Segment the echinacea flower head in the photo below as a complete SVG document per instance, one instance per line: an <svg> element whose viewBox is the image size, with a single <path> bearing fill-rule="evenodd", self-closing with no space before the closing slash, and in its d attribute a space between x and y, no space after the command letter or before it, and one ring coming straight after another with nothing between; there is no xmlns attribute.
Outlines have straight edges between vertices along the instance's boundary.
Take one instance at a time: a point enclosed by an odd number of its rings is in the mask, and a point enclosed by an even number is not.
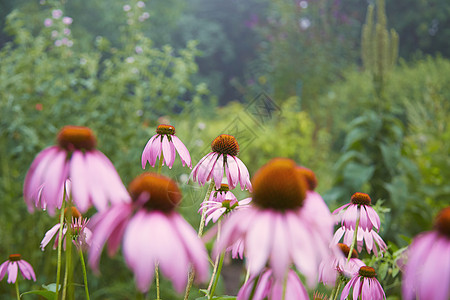
<svg viewBox="0 0 450 300"><path fill-rule="evenodd" d="M351 289L353 288L352 299L371 300L381 300L386 298L384 291L382 287L376 278L376 274L375 270L371 267L365 266L361 266L359 271L355 273L351 279L346 285L343 290L341 294L341 300L347 299Z"/></svg>
<svg viewBox="0 0 450 300"><path fill-rule="evenodd" d="M23 260L20 254L11 254L7 261L3 262L0 266L0 282L8 272L8 277L7 282L12 284L16 283L18 273L19 269L24 279L36 281L35 273L31 265L27 261Z"/></svg>
<svg viewBox="0 0 450 300"><path fill-rule="evenodd" d="M147 292L153 279L155 266L159 265L162 274L171 280L177 292L182 292L187 282L187 274L192 266L195 270L197 279L202 281L208 278L208 262L206 249L193 228L174 210L180 202L182 195L176 183L167 177L152 173L143 173L132 181L129 186L129 192L133 201L133 206L115 205L105 212L94 218L93 243L91 248L89 262L96 270L101 249L107 240L111 250L115 251L122 239L123 254L128 267L133 271L138 289L142 292Z"/></svg>
<svg viewBox="0 0 450 300"><path fill-rule="evenodd" d="M73 206L64 210L65 218L62 233L63 242L64 250L66 245L67 235L68 234L74 245L79 249L84 250L88 249L91 244L92 234L91 230L87 226L89 222L89 219L83 218L80 212ZM41 250L43 251L53 237L56 236L53 247L53 249L56 249L58 244L59 236L60 223L58 223L45 233L45 235L40 246Z"/></svg>
<svg viewBox="0 0 450 300"><path fill-rule="evenodd" d="M445 300L450 299L450 206L442 210L438 215L435 221L434 230L427 232L421 234L415 238L407 250L407 261L404 272L402 286L403 299L407 300L416 299L422 299Z"/></svg>
<svg viewBox="0 0 450 300"><path fill-rule="evenodd" d="M202 202L201 206L198 212L200 212L205 209L206 216L205 225L209 225L208 224L211 219L215 224L221 216L228 214L235 210L240 209L247 207L251 201L251 198L247 198L243 200L239 201L229 189L228 184L221 184L220 189L212 191L210 195L209 200Z"/></svg>
<svg viewBox="0 0 450 300"><path fill-rule="evenodd" d="M292 299L302 300L303 299L309 299L308 294L297 274L293 270L289 270L287 274L286 280L277 278L273 275L273 271L269 269L265 269L260 275L252 275L249 279L240 289L236 299L239 300L260 300L269 299L273 300Z"/></svg>
<svg viewBox="0 0 450 300"><path fill-rule="evenodd" d="M163 162L170 168L173 166L177 151L179 155L183 166L187 165L188 167L192 168L191 158L187 148L175 134L175 128L170 125L161 124L157 127L156 132L157 134L150 138L143 151L141 160L143 169L145 169L147 161L153 168L162 156L164 160Z"/></svg>
<svg viewBox="0 0 450 300"><path fill-rule="evenodd" d="M358 252L362 251L363 244L365 243L367 252L370 253L373 251L375 255L378 255L377 245L381 252L386 250L387 246L377 232L380 228L380 220L378 215L371 206L371 201L370 196L364 193L355 193L351 198L350 203L344 205L334 211L333 214L338 214L338 217L342 217L341 226L335 233L332 244L336 244L344 236L344 243L348 245L352 243L357 221L359 218L359 222L357 232L357 246Z"/></svg>
<svg viewBox="0 0 450 300"><path fill-rule="evenodd" d="M336 253L330 253L330 256L324 259L321 263L319 267L319 281L329 286L334 286L336 282L338 275L342 275L350 278L353 274L359 270L361 266L365 266L364 262L358 259L358 255L357 250L353 249L351 257L347 263L347 258L349 254L350 250L349 246L339 242L338 246L340 251Z"/></svg>
<svg viewBox="0 0 450 300"><path fill-rule="evenodd" d="M26 175L24 186L24 199L30 211L35 207L46 208L52 216L56 207L61 209L66 182L69 178L71 182L71 195L73 202L81 212L86 212L92 204L99 210L104 210L110 203L129 202L129 196L116 170L108 158L102 153L96 149L97 142L92 130L86 127L74 126L65 126L59 133L57 139L57 145L46 148L37 155Z"/></svg>
<svg viewBox="0 0 450 300"><path fill-rule="evenodd" d="M309 285L313 286L317 283L318 267L323 258L328 256L330 250L328 246L332 236L332 221L328 221L323 224L317 224L316 217L322 220L323 216L318 216L314 205L307 202L314 201L314 198L306 196L307 185L305 177L298 171L295 162L289 159L278 158L272 160L258 170L253 179L252 205L247 209L239 210L233 213L223 222L221 235L214 248L215 253L222 251L242 239L244 245L246 261L251 275L258 275L267 264L276 278L283 279L292 263L305 275ZM329 212L327 217L331 219Z"/></svg>
<svg viewBox="0 0 450 300"><path fill-rule="evenodd" d="M247 168L241 160L237 156L239 152L239 145L235 137L227 134L222 134L215 138L212 143L211 146L212 151L202 158L194 168L191 174L193 181L198 181L199 185L203 185L209 180L213 179L215 184L216 190L220 188L225 171L228 184L230 189L234 189L239 181L242 190L247 189L252 192L252 186Z"/></svg>

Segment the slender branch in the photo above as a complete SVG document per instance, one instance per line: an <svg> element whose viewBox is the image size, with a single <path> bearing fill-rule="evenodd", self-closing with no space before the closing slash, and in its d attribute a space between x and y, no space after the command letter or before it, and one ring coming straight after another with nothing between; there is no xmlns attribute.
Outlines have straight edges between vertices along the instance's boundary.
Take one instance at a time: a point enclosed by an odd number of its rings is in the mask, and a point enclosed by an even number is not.
<svg viewBox="0 0 450 300"><path fill-rule="evenodd" d="M207 291L208 291L208 295L210 295L211 290L217 270L220 258L220 256L219 254L216 258L214 265L213 271ZM221 224L221 220L219 220L218 223L218 231L217 235L216 240L219 240L220 236Z"/></svg>
<svg viewBox="0 0 450 300"><path fill-rule="evenodd" d="M225 251L224 251L220 254L220 258L218 266L217 273L215 277L214 283L212 287L211 291L209 295L209 299L213 299L211 298L215 295L214 294L220 275L223 264L224 257L225 255Z"/></svg>

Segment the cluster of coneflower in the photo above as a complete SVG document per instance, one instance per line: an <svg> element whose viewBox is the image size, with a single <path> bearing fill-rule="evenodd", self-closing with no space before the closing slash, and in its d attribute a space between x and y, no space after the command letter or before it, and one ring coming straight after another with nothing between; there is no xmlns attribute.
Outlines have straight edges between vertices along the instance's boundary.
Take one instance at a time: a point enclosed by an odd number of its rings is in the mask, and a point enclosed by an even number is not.
<svg viewBox="0 0 450 300"><path fill-rule="evenodd" d="M126 264L134 274L137 289L143 294L147 294L152 284L156 284L156 298L160 300L159 279L160 273L171 281L175 290L187 300L193 283L201 284L211 278L204 297L213 300L225 255L231 253L232 258L246 260L247 276L237 295L238 300L287 299L310 299L304 285L313 290L319 282L334 287L329 297L315 293L314 299L347 299L351 293L353 299L386 299L385 292L376 278L376 271L357 257L365 246L367 253L377 255L387 250L386 244L378 234L381 223L368 194L354 193L349 203L331 213L321 196L316 192L317 178L312 171L288 158L274 158L258 170L251 179L246 166L238 157L239 145L234 136L223 134L213 140L210 153L203 157L193 169L190 178L201 185L209 184L205 198L198 210L201 214L200 226L196 232L176 210L182 198L182 192L174 180L161 174L162 166L172 167L178 152L183 165L192 168L191 156L187 148L175 134L175 128L170 125L159 125L143 150L141 163L144 170L148 162L156 171L139 174L126 189L113 165L107 157L96 149L96 137L88 127L66 126L59 132L56 145L44 149L34 160L25 178L24 197L30 212L39 207L52 215L59 209L59 222L45 234L41 244L42 251L55 236L53 248L57 250L57 262L55 299L69 298L71 252L73 245L79 254L83 270L86 300L90 298L83 252L88 252L88 264L94 272L99 273L99 260L105 244L110 257L121 247ZM445 208L437 218L435 230L418 236L408 251L403 284L404 299L448 299L450 282L450 208ZM19 298L17 275L19 269L24 278L37 280L33 269L19 254L12 254L0 267L0 280L8 273L8 283L15 283ZM248 198L239 201L232 192L238 186L251 194ZM209 254L204 245L205 239L216 236L213 251ZM92 205L98 211L90 220L82 216ZM216 223L202 240L204 228L210 221ZM64 280L61 274L63 248L66 256ZM340 226L333 236L334 225L340 222Z"/></svg>

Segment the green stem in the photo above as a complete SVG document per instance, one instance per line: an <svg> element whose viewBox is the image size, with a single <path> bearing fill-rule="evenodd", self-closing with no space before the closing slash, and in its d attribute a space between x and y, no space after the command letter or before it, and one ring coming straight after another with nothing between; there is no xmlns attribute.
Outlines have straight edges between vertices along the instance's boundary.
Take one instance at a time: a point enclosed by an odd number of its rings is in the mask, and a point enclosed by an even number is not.
<svg viewBox="0 0 450 300"><path fill-rule="evenodd" d="M339 281L337 282L337 286L335 286L335 288L332 293L330 299L330 300L334 300L338 297L341 284L341 282L339 278L338 279Z"/></svg>
<svg viewBox="0 0 450 300"><path fill-rule="evenodd" d="M157 300L160 300L160 289L159 272L159 263L156 263L155 269L155 273L156 287Z"/></svg>
<svg viewBox="0 0 450 300"><path fill-rule="evenodd" d="M360 220L360 216L359 209L360 209L358 206L358 211L354 234L352 243L350 247L349 253L347 259L347 263L348 263L352 255L352 253L354 249L357 242L357 238L358 228Z"/></svg>
<svg viewBox="0 0 450 300"><path fill-rule="evenodd" d="M213 271L207 291L208 291L208 295L210 295L211 290L217 270L219 264L220 256L219 254L216 258L213 269ZM216 241L218 241L220 237L221 225L221 220L219 220L218 225L218 231L216 239Z"/></svg>
<svg viewBox="0 0 450 300"><path fill-rule="evenodd" d="M163 161L164 157L162 151L161 154L158 167L157 174L160 174L161 172Z"/></svg>
<svg viewBox="0 0 450 300"><path fill-rule="evenodd" d="M64 219L65 199L66 191L64 188L64 193L60 216L60 226L58 236L58 240L57 261L57 267L56 284L56 288L55 299L58 300L59 298L60 282L61 270L61 266L62 258L61 260L62 254L62 235L64 223Z"/></svg>
<svg viewBox="0 0 450 300"><path fill-rule="evenodd" d="M252 289L249 299L249 300L253 300L253 299L256 289L258 281L259 281L260 275L258 275L255 279Z"/></svg>
<svg viewBox="0 0 450 300"><path fill-rule="evenodd" d="M219 265L218 263L217 273L215 277L214 283L211 289L211 291L209 295L209 299L213 299L211 298L215 295L214 294L220 275L223 264L224 257L225 255L225 251L224 251L220 254Z"/></svg>
<svg viewBox="0 0 450 300"><path fill-rule="evenodd" d="M283 285L283 289L282 300L285 300L286 298L287 281L288 277L288 273L286 273Z"/></svg>
<svg viewBox="0 0 450 300"><path fill-rule="evenodd" d="M66 235L65 239L66 243L66 259L65 272L63 285L62 294L62 300L66 299L68 294L72 294L68 292L69 287L69 283L70 283L72 278L71 274L72 258L72 244L71 223L72 216L71 214L71 210L68 210L68 219Z"/></svg>
<svg viewBox="0 0 450 300"><path fill-rule="evenodd" d="M156 292L157 298L155 299L160 300L160 289L159 270L159 265L160 264L156 263L155 270ZM161 171L164 157L162 151L161 154L158 167L157 174L161 174Z"/></svg>
<svg viewBox="0 0 450 300"><path fill-rule="evenodd" d="M15 284L16 296L17 300L20 300L19 283L17 282L19 281L17 277Z"/></svg>
<svg viewBox="0 0 450 300"><path fill-rule="evenodd" d="M88 287L87 275L85 263L83 253L81 248L80 246L79 252L80 256L80 260L82 268L84 282L86 298L88 300L90 300L89 292Z"/></svg>
<svg viewBox="0 0 450 300"><path fill-rule="evenodd" d="M186 287L184 300L188 300L189 295L191 287L193 283L195 275L195 271L193 270L192 269L189 275L188 282ZM203 235L204 225L205 227L206 211L207 207L205 206L202 211L202 213L198 232L198 236L200 237ZM202 203L208 200L211 193L215 184L213 179L211 179L211 182L209 186L204 199Z"/></svg>

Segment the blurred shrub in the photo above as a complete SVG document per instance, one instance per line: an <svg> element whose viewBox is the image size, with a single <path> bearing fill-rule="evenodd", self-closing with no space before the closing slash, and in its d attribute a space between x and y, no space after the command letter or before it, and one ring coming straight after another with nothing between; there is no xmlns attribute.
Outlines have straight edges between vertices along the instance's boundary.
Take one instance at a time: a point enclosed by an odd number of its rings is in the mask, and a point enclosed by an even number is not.
<svg viewBox="0 0 450 300"><path fill-rule="evenodd" d="M53 273L55 262L51 257L51 249L43 253L39 250L39 244L44 234L56 221L40 211L29 215L22 197L22 185L26 172L37 152L54 143L57 132L66 124L89 126L97 134L99 149L109 157L118 170L125 184L142 171L140 164L141 152L147 141L154 133L154 128L160 116L174 114L190 102L201 103L210 99L208 88L204 84L192 85L191 78L198 70L195 60L197 53L195 42L189 42L186 47L175 51L169 44L158 49L142 32L145 8L137 6L138 1L131 1L128 13L120 9L122 19L116 21L124 24L116 33L122 47L113 47L106 37L97 36L94 40L88 40L72 32L72 20L62 18L67 17L62 7L44 4L37 13L33 3L8 15L6 31L14 38L0 50L0 152L0 203L3 208L0 220L1 257L20 251L39 272L39 282L49 283L55 278ZM114 264L105 264L104 274L122 274L112 279L125 282L133 279L118 258ZM111 276L91 280L94 287L111 285ZM36 12L30 22L28 10ZM10 287L1 285L0 296L4 288ZM116 272L117 267L124 272ZM100 299L105 295L99 292Z"/></svg>

